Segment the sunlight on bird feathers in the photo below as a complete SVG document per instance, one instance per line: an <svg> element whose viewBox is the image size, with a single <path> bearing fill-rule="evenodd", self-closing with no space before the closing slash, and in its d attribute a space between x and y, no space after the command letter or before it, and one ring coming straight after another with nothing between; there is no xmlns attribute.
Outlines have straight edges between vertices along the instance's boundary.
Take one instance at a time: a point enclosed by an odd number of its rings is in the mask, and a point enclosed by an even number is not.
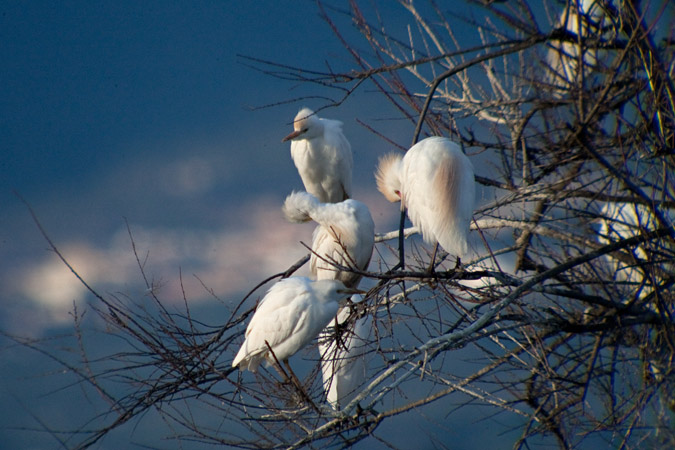
<svg viewBox="0 0 675 450"><path fill-rule="evenodd" d="M352 187L352 173L353 163L351 146L342 131L342 122L334 120L320 118L306 107L297 114L294 125L295 131L282 140L291 140L291 155L307 191L315 196L322 202L338 202L350 198Z"/></svg>
<svg viewBox="0 0 675 450"><path fill-rule="evenodd" d="M316 338L320 332L338 312L340 303L350 295L340 281L328 280L311 281L303 277L291 277L280 281L270 288L259 304L246 329L245 340L233 361L231 366L256 372L260 364L265 361L267 365L272 365L277 361L285 361Z"/></svg>
<svg viewBox="0 0 675 450"><path fill-rule="evenodd" d="M400 185L401 200L413 225L419 227L426 243L438 243L447 251L461 258L468 250L468 234L475 201L475 183L472 163L456 144L446 138L429 137L412 146L399 162L398 155L391 155L381 158L376 174L379 189L388 200L397 201L396 190Z"/></svg>

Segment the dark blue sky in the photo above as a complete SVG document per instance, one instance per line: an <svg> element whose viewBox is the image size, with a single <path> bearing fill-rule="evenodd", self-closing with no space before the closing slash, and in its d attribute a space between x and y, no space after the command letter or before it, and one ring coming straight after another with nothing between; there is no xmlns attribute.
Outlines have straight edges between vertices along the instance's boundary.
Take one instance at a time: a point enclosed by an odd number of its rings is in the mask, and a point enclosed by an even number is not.
<svg viewBox="0 0 675 450"><path fill-rule="evenodd" d="M117 231L124 216L132 223L170 227L203 227L214 229L236 220L235 210L253 196L267 194L283 199L290 190L302 188L289 156L288 145L279 141L290 129L289 122L301 106L319 107L322 100L308 100L262 110L249 108L317 94L338 94L292 82L279 80L251 69L236 55L240 54L323 70L328 60L335 69L348 67L349 57L319 15L313 1L214 2L68 2L56 5L51 2L4 2L0 8L0 142L0 205L4 213L0 228L0 255L23 259L44 248L23 205L12 192L19 192L33 207L56 242L72 239L100 239ZM372 191L372 171L377 155L388 147L356 124L356 110L362 120L376 117L376 103L371 100L367 103L349 100L340 108L327 110L326 117L342 119L355 152L355 182Z"/></svg>
<svg viewBox="0 0 675 450"><path fill-rule="evenodd" d="M15 191L31 204L50 237L79 272L97 289L137 296L144 288L131 248L124 220L129 222L140 253L148 256L148 274L161 281L166 302L182 302L177 279L178 269L182 271L189 299L213 312L220 308L190 276L195 273L226 302L235 302L262 278L285 269L306 251L297 241L309 242L313 227L287 224L279 209L286 194L303 186L290 158L288 144L280 141L291 129L290 123L301 106L318 107L327 103L317 95L339 99L342 93L300 83L281 80L251 69L239 54L317 70L345 70L353 67L350 57L321 18L314 1L274 0L247 2L117 1L97 2L4 1L0 6L0 277L0 329L37 337L72 329L72 302L85 310L91 297L51 252ZM390 230L397 222L398 207L390 205L376 192L372 173L378 157L392 147L357 124L358 118L403 145L410 142L414 126L408 122L379 120L396 116L367 83L340 107L324 110L322 116L342 120L353 150L355 197L370 206L378 232ZM3 348L0 399L6 410L0 420L10 427L37 426L35 419L48 420L77 413L81 405L61 393L44 395L73 381L50 376L59 366L20 347ZM21 449L29 433L0 428L0 443ZM407 16L399 9L384 10L394 31L407 35ZM249 107L277 103L281 105L257 111ZM72 424L59 418L53 426L66 428ZM39 442L55 444L49 436L42 435ZM304 96L306 100L282 104Z"/></svg>
<svg viewBox="0 0 675 450"><path fill-rule="evenodd" d="M48 2L3 2L1 15L1 103L3 160L3 194L9 188L18 190L29 198L44 191L46 185L51 190L80 191L99 179L102 173L140 158L139 146L156 153L172 142L204 136L241 142L241 133L272 134L275 128L280 131L296 107L276 111L277 122L268 123L272 115L247 111L246 106L263 104L294 97L288 91L290 86L253 71L238 62L238 53L303 65L316 63L339 50L326 26L318 19L313 2L258 2L255 9L245 2L111 2L105 3L75 2L59 5Z"/></svg>
<svg viewBox="0 0 675 450"><path fill-rule="evenodd" d="M289 224L283 220L280 207L285 195L303 186L290 158L288 143L280 143L300 106L320 107L325 100L308 99L258 111L250 108L319 94L340 97L337 93L271 77L249 68L239 54L322 70L329 65L338 71L351 66L349 56L320 17L314 1L269 0L250 2L115 1L91 2L4 1L0 6L0 264L0 329L21 335L42 336L72 329L71 307L87 308L92 298L51 252L15 191L30 203L50 237L79 272L100 291L142 295L143 286L123 220L128 220L140 251L147 255L149 276L162 281L166 303L179 302L178 269L186 273L188 296L203 308L209 308L216 322L220 304L208 304L210 298L191 276L197 274L226 302L234 302L261 279L286 268L305 252L299 241L309 241L312 227ZM82 422L80 398L48 393L73 381L52 374L60 371L57 363L2 341L0 403L4 405L0 435L3 448L24 448L29 435L35 445L55 445L50 436L13 429L38 427L36 417L63 429ZM397 211L375 192L372 172L378 155L390 148L357 124L355 118L367 121L378 117L378 96L363 89L340 107L326 110L323 116L342 120L355 155L355 196L370 206L380 232ZM391 134L409 140L405 129Z"/></svg>

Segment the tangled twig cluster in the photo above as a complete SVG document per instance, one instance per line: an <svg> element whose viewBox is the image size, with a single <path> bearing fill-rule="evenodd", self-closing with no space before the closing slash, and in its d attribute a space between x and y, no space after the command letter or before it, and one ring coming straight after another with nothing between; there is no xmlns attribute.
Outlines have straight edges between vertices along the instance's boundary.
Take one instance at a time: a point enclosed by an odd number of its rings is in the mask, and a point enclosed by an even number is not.
<svg viewBox="0 0 675 450"><path fill-rule="evenodd" d="M374 261L364 271L332 261L337 270L352 271L372 285L364 302L357 305L344 323L348 325L367 315L372 321L367 379L350 402L338 411L326 405L318 358L307 353L299 368L301 387L281 382L274 372L262 370L255 376L240 377L229 365L242 339L243 326L254 309L234 308L228 321L214 330L191 319L186 301L186 315L169 313L156 296L153 312L128 298L96 295L109 327L129 342L130 351L110 356L107 369L84 357L82 367L69 368L110 402L112 412L77 445L86 448L118 426L154 408L181 438L242 448L348 447L364 439L389 443L379 431L387 421L431 415L439 435L463 411L478 411L486 418L496 415L518 433L511 445L517 449L552 443L561 448L589 448L599 441L624 449L675 445L672 420L675 403L675 323L675 234L673 223L675 204L675 116L673 6L669 2L601 1L533 2L471 2L470 13L451 16L434 2L399 1L410 22L403 36L387 25L383 16L351 0L348 12L319 4L321 13L355 61L353 71L312 71L249 58L250 65L266 72L340 93L336 105L368 83L391 104L391 112L409 123L414 143L423 135L449 135L477 160L482 202L474 214L472 254L457 268L446 258L438 257L433 272L427 271L432 249L413 240L407 247L405 270L391 270L398 261L398 231L378 236ZM306 259L264 281L291 275ZM119 395L110 394L107 383L120 383L127 388ZM191 413L195 407L207 411L212 420L204 422ZM353 44L347 27L356 27L361 40ZM377 125L363 124L378 135ZM264 282L242 300L241 306ZM415 230L400 230L403 237Z"/></svg>

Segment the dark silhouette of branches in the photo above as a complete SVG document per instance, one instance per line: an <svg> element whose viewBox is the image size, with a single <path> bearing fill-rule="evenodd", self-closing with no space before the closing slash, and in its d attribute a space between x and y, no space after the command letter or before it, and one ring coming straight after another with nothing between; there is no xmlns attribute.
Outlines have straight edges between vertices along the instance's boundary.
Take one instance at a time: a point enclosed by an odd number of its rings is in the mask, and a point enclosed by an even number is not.
<svg viewBox="0 0 675 450"><path fill-rule="evenodd" d="M382 115L409 123L411 144L428 135L451 136L474 161L482 200L474 214L472 255L457 268L441 253L432 271L427 270L433 250L412 237L417 230L403 227L377 237L376 253L367 271L332 263L336 270L353 272L369 282L364 301L354 305L347 321L331 331L343 342L360 317L371 317L367 375L351 400L337 411L326 404L317 353L312 347L290 361L299 379L295 383L265 367L255 375L231 369L232 358L242 341L245 325L266 282L291 275L308 257L257 284L218 327L193 320L184 291L185 312L169 312L146 275L143 259L134 251L152 303L120 295L102 295L80 278L97 300L96 312L128 349L101 360L90 360L82 346L80 366L62 360L62 364L110 405L111 410L61 441L67 447L88 448L114 429L153 410L172 426L179 440L244 448L347 448L363 440L392 445L379 427L398 417L436 415L438 434L465 410L489 420L497 415L518 432L509 446L526 449L542 444L562 448L664 448L675 446L672 418L675 410L675 289L675 117L673 5L666 0L653 2L620 1L468 2L452 10L436 2L397 2L410 27L399 35L368 2L351 1L348 11L318 3L320 13L353 59L354 68L342 72L295 67L291 62L242 57L252 68L282 79L309 84L341 93L316 110L337 106L367 85L392 104ZM360 117L358 122L381 138L385 147L401 146ZM217 426L203 422L194 407L218 418ZM35 219L52 249L77 276L77 268L71 267Z"/></svg>

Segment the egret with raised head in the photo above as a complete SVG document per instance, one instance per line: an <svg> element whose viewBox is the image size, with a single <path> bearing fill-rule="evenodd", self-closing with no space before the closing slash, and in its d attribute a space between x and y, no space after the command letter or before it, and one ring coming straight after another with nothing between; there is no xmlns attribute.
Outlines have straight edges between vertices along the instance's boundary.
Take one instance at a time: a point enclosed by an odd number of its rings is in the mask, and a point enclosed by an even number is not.
<svg viewBox="0 0 675 450"><path fill-rule="evenodd" d="M342 130L342 121L319 118L310 108L304 108L299 111L294 120L294 131L284 138L282 142L291 140L291 155L305 187L306 191L314 195L322 202L334 203L342 201L351 197L351 188L353 163L351 147Z"/></svg>

